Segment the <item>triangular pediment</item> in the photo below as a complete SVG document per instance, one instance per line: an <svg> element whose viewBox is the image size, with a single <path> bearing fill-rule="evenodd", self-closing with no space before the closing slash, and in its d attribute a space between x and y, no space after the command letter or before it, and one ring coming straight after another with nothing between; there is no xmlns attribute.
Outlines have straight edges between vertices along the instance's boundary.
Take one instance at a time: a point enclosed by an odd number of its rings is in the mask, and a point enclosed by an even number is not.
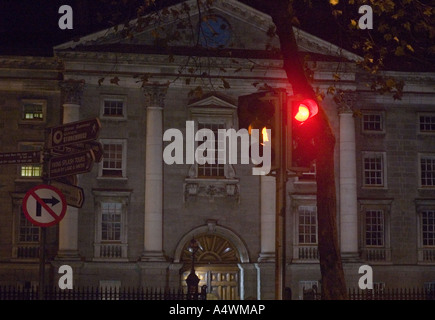
<svg viewBox="0 0 435 320"><path fill-rule="evenodd" d="M215 107L226 108L237 109L236 101L232 101L232 99L228 97L218 93L210 93L203 96L199 99L194 100L190 102L188 106L189 108L196 107Z"/></svg>
<svg viewBox="0 0 435 320"><path fill-rule="evenodd" d="M168 8L156 14L159 20L158 24L152 23L148 20L132 20L129 25L138 27L131 33L132 37L127 37L122 33L123 26L111 28L82 37L79 41L72 41L56 46L55 51L85 50L98 51L117 50L133 48L138 52L147 53L155 53L155 42L171 35L171 40L167 45L172 48L208 47L242 51L264 51L271 47L279 48L279 42L276 37L271 39L266 33L273 24L270 16L235 0L214 0L209 10L198 9L196 0L189 0ZM297 28L294 28L296 37L300 51L304 52L350 60L360 60L360 57L352 53ZM211 12L210 18L205 18L205 12ZM193 26L186 29L186 21ZM200 36L192 32L200 29ZM177 54L184 51L177 50ZM197 28L201 25L205 28Z"/></svg>

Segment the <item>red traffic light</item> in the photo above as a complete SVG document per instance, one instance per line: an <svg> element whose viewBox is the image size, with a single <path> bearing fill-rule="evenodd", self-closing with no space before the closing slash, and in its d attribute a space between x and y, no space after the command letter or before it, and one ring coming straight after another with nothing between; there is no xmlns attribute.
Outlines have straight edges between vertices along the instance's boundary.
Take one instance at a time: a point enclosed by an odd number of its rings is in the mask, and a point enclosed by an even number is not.
<svg viewBox="0 0 435 320"><path fill-rule="evenodd" d="M296 113L294 116L295 119L300 122L303 122L314 116L318 113L318 106L317 102L312 99L304 99L303 101L299 102L296 103Z"/></svg>

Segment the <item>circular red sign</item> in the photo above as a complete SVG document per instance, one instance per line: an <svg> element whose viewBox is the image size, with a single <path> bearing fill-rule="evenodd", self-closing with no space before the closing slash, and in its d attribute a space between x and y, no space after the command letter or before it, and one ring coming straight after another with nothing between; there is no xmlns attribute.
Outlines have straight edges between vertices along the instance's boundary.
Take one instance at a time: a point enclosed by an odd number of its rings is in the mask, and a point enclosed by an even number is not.
<svg viewBox="0 0 435 320"><path fill-rule="evenodd" d="M65 215L67 207L66 199L60 190L50 185L38 185L27 192L23 199L22 205L23 211L26 217L32 224L43 227L48 227L59 223Z"/></svg>

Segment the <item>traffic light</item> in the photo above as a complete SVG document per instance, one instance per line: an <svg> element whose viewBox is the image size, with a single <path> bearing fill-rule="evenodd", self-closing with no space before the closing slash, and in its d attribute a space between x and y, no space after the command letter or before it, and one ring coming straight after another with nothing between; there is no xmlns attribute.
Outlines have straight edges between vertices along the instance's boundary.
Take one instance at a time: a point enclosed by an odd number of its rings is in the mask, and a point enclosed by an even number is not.
<svg viewBox="0 0 435 320"><path fill-rule="evenodd" d="M271 169L277 169L280 165L280 158L279 154L282 129L281 131L282 121L281 112L283 104L285 101L285 91L281 89L275 89L268 91L263 91L239 97L238 109L239 129L246 128L250 134L252 129L258 129L260 133L260 157L262 157L262 147L264 143L271 143ZM268 135L268 131L265 129L270 129L270 136Z"/></svg>
<svg viewBox="0 0 435 320"><path fill-rule="evenodd" d="M289 97L288 104L290 112L289 113L289 121L288 125L289 129L287 139L288 137L288 142L287 146L288 150L288 169L295 171L308 171L312 166L316 156L316 150L313 139L316 133L316 122L311 120L318 114L318 105L315 100L307 98L303 98Z"/></svg>
<svg viewBox="0 0 435 320"><path fill-rule="evenodd" d="M317 102L312 99L305 99L301 101L295 101L294 106L296 107L295 109L295 113L294 117L296 121L300 122L301 124L306 121L310 118L314 116L318 113L318 106Z"/></svg>

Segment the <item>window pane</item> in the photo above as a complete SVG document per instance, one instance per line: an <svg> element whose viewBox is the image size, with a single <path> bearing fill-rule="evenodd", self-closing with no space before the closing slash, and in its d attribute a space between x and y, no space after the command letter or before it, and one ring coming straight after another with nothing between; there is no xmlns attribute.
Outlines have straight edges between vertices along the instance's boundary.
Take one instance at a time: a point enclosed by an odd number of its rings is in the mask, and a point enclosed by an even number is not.
<svg viewBox="0 0 435 320"><path fill-rule="evenodd" d="M39 242L39 227L38 227L34 225L27 219L22 211L21 211L19 224L19 241L22 242Z"/></svg>
<svg viewBox="0 0 435 320"><path fill-rule="evenodd" d="M364 160L364 181L365 185L376 186L384 186L383 173L383 158L382 154L374 154L372 155L365 155Z"/></svg>
<svg viewBox="0 0 435 320"><path fill-rule="evenodd" d="M25 103L23 107L23 120L29 120L42 121L43 119L43 106L42 104L32 103Z"/></svg>
<svg viewBox="0 0 435 320"><path fill-rule="evenodd" d="M299 217L299 244L317 244L317 211L315 206L300 206L298 211Z"/></svg>
<svg viewBox="0 0 435 320"><path fill-rule="evenodd" d="M434 246L435 244L435 210L430 210L426 211L422 211L422 242L423 246Z"/></svg>
<svg viewBox="0 0 435 320"><path fill-rule="evenodd" d="M203 129L208 129L212 131L215 139L213 144L215 148L206 150L214 153L214 161L211 163L198 164L198 176L207 177L225 177L225 170L224 172L225 164L219 164L219 150L222 150L225 144L224 141L219 141L218 130L221 129L225 129L225 124L221 123L198 123L198 130Z"/></svg>
<svg viewBox="0 0 435 320"><path fill-rule="evenodd" d="M365 221L365 241L367 246L384 246L384 214L383 210L367 210L365 213L366 217Z"/></svg>
<svg viewBox="0 0 435 320"><path fill-rule="evenodd" d="M420 131L423 132L435 132L435 115L421 115L419 118L419 123Z"/></svg>
<svg viewBox="0 0 435 320"><path fill-rule="evenodd" d="M102 241L121 241L121 225L122 203L102 203L101 206L102 223L101 228L102 232L101 237Z"/></svg>
<svg viewBox="0 0 435 320"><path fill-rule="evenodd" d="M381 131L383 130L382 125L382 115L380 114L364 114L363 117L363 127L365 131Z"/></svg>
<svg viewBox="0 0 435 320"><path fill-rule="evenodd" d="M435 157L427 156L423 157L422 155L420 162L420 166L421 170L420 169L421 181L421 186L424 186L431 187L435 186Z"/></svg>
<svg viewBox="0 0 435 320"><path fill-rule="evenodd" d="M20 166L19 167L19 175L22 177L41 177L42 175L42 165L38 164L28 164ZM32 143L21 143L19 146L19 150L23 152L26 151L38 151L42 150L42 144Z"/></svg>
<svg viewBox="0 0 435 320"><path fill-rule="evenodd" d="M123 116L123 114L124 104L122 100L104 100L104 116L109 116L118 117Z"/></svg>
<svg viewBox="0 0 435 320"><path fill-rule="evenodd" d="M103 176L122 177L123 175L122 169L123 149L123 145L119 143L117 144L104 143L103 148L104 154L103 159L103 165L102 172Z"/></svg>

